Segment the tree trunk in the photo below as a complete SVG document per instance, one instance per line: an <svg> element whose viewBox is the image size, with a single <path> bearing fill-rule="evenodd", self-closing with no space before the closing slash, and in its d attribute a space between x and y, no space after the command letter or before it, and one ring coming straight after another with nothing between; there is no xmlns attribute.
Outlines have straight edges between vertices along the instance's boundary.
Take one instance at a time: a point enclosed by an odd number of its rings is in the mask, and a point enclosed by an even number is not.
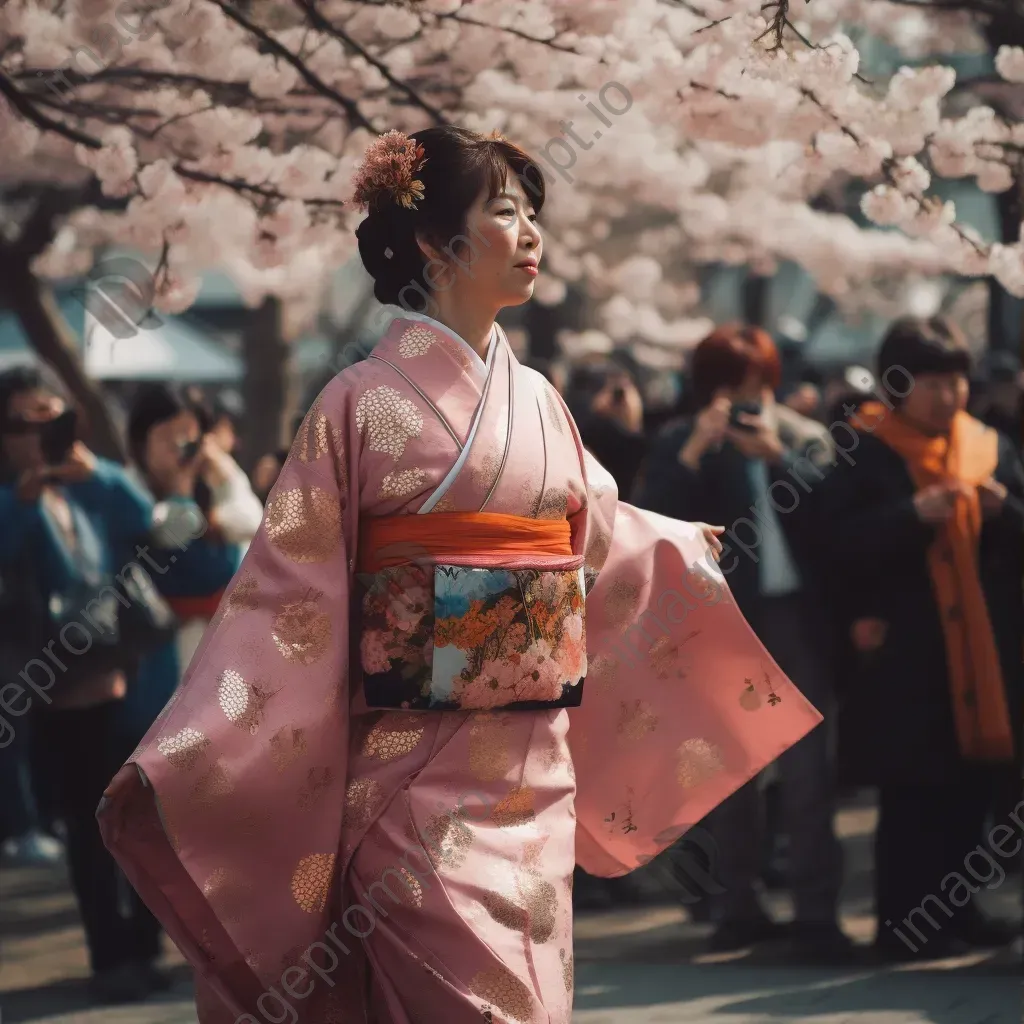
<svg viewBox="0 0 1024 1024"><path fill-rule="evenodd" d="M252 312L243 332L242 347L245 369L242 391L245 411L244 426L241 439L241 466L250 473L262 456L290 443L292 439L290 420L298 399L295 376L291 363L292 347L283 335L281 303L276 299L268 297L259 309Z"/></svg>
<svg viewBox="0 0 1024 1024"><path fill-rule="evenodd" d="M990 349L1019 353L1021 343L1019 317L1021 302L1006 291L993 276L989 281L988 339ZM1024 175L1018 174L1014 187L996 197L1000 228L1001 241L1005 244L1012 244L1018 239L1024 206Z"/></svg>
<svg viewBox="0 0 1024 1024"><path fill-rule="evenodd" d="M54 369L64 383L84 420L84 439L97 454L122 463L127 462L127 452L123 438L112 417L110 407L98 385L86 375L78 342L63 316L51 290L43 285L25 266L12 265L5 261L4 273L6 278L4 290L11 308L18 317L25 334L34 349L42 359Z"/></svg>
<svg viewBox="0 0 1024 1024"><path fill-rule="evenodd" d="M773 278L748 272L743 284L742 292L743 318L747 324L765 328L769 309L770 290Z"/></svg>

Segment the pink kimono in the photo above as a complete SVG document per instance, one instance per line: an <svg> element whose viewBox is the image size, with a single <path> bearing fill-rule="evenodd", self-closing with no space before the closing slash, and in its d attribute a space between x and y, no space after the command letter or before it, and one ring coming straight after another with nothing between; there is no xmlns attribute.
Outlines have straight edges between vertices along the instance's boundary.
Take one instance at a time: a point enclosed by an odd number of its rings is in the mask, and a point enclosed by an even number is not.
<svg viewBox="0 0 1024 1024"><path fill-rule="evenodd" d="M559 397L541 376L517 363L500 329L494 331L486 363L442 325L423 319L398 319L368 359L342 372L326 387L305 420L269 501L262 525L177 693L108 790L99 813L105 842L197 973L197 1001L202 1024L302 1021L318 1024L462 1024L482 1020L536 1024L570 1021L573 991L571 880L575 862L596 875L617 876L644 864L821 721L820 717L783 674L743 620L698 528L621 504L610 476L586 453ZM371 710L365 702L364 669L390 657L377 636L361 637L358 567L360 527L370 517L478 510L571 523L572 552L585 564L585 675L578 708L492 710L532 655L523 648L492 669L494 691L464 688L465 710ZM397 629L415 596L394 585ZM562 623L565 643L581 641L580 613Z"/></svg>

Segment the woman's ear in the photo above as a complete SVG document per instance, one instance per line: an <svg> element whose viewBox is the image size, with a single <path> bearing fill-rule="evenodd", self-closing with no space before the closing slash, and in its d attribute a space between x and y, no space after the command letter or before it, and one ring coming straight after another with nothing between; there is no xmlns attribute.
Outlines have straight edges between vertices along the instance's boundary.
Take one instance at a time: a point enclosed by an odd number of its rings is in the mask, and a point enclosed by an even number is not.
<svg viewBox="0 0 1024 1024"><path fill-rule="evenodd" d="M443 261L439 250L427 238L423 233L417 232L415 236L418 247L428 261L437 259Z"/></svg>

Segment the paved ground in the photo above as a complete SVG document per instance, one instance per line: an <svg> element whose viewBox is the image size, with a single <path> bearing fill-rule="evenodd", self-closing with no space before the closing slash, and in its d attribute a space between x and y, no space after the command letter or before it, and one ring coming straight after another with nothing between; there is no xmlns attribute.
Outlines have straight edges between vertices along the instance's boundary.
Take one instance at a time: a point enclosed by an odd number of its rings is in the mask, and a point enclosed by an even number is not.
<svg viewBox="0 0 1024 1024"><path fill-rule="evenodd" d="M575 1024L664 1024L695 1021L738 1024L1022 1024L1020 958L1016 951L896 970L829 971L795 967L761 957L712 958L701 953L706 928L689 922L681 908L668 906L580 916L576 928L577 980ZM75 909L61 871L0 871L0 1010L3 1024L195 1024L187 973L174 953L167 957L178 982L171 993L146 1005L117 1009L89 1009L84 997L86 960ZM844 928L866 942L874 931L867 898L869 834L874 820L869 809L843 811L838 821L851 871L844 898ZM1018 899L1019 879L1009 880L987 898L991 909L1009 915ZM773 911L782 918L790 912L783 898L773 899Z"/></svg>

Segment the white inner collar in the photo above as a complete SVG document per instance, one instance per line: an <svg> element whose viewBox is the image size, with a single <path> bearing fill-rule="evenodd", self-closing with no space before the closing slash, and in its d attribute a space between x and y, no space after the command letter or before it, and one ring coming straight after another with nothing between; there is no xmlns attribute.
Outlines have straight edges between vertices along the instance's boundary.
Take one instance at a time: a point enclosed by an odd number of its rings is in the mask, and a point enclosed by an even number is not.
<svg viewBox="0 0 1024 1024"><path fill-rule="evenodd" d="M494 351L497 337L497 324L493 326L489 343L487 361L486 363L469 343L446 325L433 318L421 313L403 310L400 318L412 320L429 324L449 337L462 346L471 359L474 366L482 376L485 376Z"/></svg>

